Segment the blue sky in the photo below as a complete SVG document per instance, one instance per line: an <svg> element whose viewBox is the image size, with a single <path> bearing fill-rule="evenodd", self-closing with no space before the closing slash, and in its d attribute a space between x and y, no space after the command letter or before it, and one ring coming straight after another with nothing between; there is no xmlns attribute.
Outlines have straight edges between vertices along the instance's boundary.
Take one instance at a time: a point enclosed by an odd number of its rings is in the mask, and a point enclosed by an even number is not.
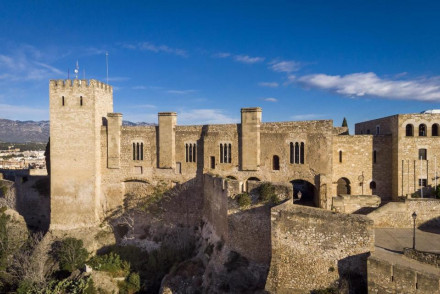
<svg viewBox="0 0 440 294"><path fill-rule="evenodd" d="M114 111L124 113L124 120L155 122L158 111L178 111L178 124L222 123L239 122L241 107L261 106L263 110L263 121L278 121L324 119L333 119L335 125L340 125L345 115L351 127L356 122L399 113L411 113L440 107L440 1L369 1L96 1L0 1L0 117L21 120L37 120L48 119L48 80L67 78L68 67L71 75L78 59L80 68L80 76L106 81L105 52L109 52L109 83L114 86Z"/></svg>

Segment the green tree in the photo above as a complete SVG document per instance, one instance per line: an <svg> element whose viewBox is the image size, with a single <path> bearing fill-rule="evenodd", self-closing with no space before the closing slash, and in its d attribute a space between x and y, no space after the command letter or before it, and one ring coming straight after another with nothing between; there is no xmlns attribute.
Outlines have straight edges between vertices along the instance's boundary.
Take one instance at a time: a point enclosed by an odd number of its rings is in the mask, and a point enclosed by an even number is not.
<svg viewBox="0 0 440 294"><path fill-rule="evenodd" d="M348 127L347 121L345 117L344 118L342 123L342 127Z"/></svg>
<svg viewBox="0 0 440 294"><path fill-rule="evenodd" d="M75 238L70 237L56 243L54 251L55 256L59 262L61 269L71 272L83 266L88 257L88 252L83 246L83 241Z"/></svg>
<svg viewBox="0 0 440 294"><path fill-rule="evenodd" d="M45 153L44 154L46 163L46 167L48 175L50 176L50 136L49 139L45 149Z"/></svg>

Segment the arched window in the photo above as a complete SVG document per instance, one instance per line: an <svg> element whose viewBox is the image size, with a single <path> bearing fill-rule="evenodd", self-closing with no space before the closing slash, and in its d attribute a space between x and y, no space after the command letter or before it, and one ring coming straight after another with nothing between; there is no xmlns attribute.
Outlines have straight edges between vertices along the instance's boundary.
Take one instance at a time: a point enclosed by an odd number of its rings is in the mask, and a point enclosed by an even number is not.
<svg viewBox="0 0 440 294"><path fill-rule="evenodd" d="M290 142L290 163L293 164L294 162L294 146L293 142Z"/></svg>
<svg viewBox="0 0 440 294"><path fill-rule="evenodd" d="M279 170L280 168L279 161L279 157L276 155L274 155L273 158L273 170Z"/></svg>
<svg viewBox="0 0 440 294"><path fill-rule="evenodd" d="M342 151L339 151L339 162L342 163Z"/></svg>
<svg viewBox="0 0 440 294"><path fill-rule="evenodd" d="M132 143L133 149L133 160L143 160L143 142L139 143L140 142L134 142Z"/></svg>
<svg viewBox="0 0 440 294"><path fill-rule="evenodd" d="M185 144L185 148L186 156L185 155L186 162L196 162L196 155L197 145L194 143Z"/></svg>
<svg viewBox="0 0 440 294"><path fill-rule="evenodd" d="M376 190L376 183L377 182L374 181L370 182L370 189L374 190L375 188Z"/></svg>
<svg viewBox="0 0 440 294"><path fill-rule="evenodd" d="M305 143L301 142L300 147L300 164L304 164L304 144Z"/></svg>
<svg viewBox="0 0 440 294"><path fill-rule="evenodd" d="M432 136L439 136L439 125L437 124L433 124L432 127Z"/></svg>
<svg viewBox="0 0 440 294"><path fill-rule="evenodd" d="M192 144L189 144L189 162L193 162L192 153L192 148L193 150Z"/></svg>
<svg viewBox="0 0 440 294"><path fill-rule="evenodd" d="M375 149L373 152L373 163L376 163L377 161L377 152Z"/></svg>
<svg viewBox="0 0 440 294"><path fill-rule="evenodd" d="M380 133L380 126L378 126L380 125L376 126L376 135L379 135Z"/></svg>
<svg viewBox="0 0 440 294"><path fill-rule="evenodd" d="M419 136L425 136L427 135L427 131L426 126L425 124L420 124L419 127Z"/></svg>
<svg viewBox="0 0 440 294"><path fill-rule="evenodd" d="M423 160L427 160L427 149L419 149L419 154L418 159Z"/></svg>
<svg viewBox="0 0 440 294"><path fill-rule="evenodd" d="M295 164L299 164L299 144L297 141L295 144Z"/></svg>
<svg viewBox="0 0 440 294"><path fill-rule="evenodd" d="M221 143L220 146L220 163L231 163L231 144L226 144Z"/></svg>
<svg viewBox="0 0 440 294"><path fill-rule="evenodd" d="M413 125L411 124L407 124L406 127L406 136L413 136Z"/></svg>
<svg viewBox="0 0 440 294"><path fill-rule="evenodd" d="M143 160L143 143L141 143L140 150L140 160Z"/></svg>

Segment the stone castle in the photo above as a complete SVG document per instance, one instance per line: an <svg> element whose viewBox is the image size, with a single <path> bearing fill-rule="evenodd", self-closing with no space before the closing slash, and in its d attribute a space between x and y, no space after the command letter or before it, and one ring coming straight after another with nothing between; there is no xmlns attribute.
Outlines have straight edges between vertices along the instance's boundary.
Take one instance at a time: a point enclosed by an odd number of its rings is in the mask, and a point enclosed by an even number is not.
<svg viewBox="0 0 440 294"><path fill-rule="evenodd" d="M167 207L167 215L154 225L177 229L184 227L196 228L201 240L200 255L204 263L203 286L208 293L216 285L222 285L221 277L235 277L247 272L252 283L272 293L306 293L331 286L346 277L354 288L349 293L368 288L370 293L440 293L440 270L436 268L420 271L427 266L410 264L400 255L375 247L375 230L383 228L409 229L413 226L412 213L417 212L419 224L440 226L440 200L432 199L437 183L437 158L440 154L439 133L440 113L401 114L355 124L355 135L349 135L347 127L334 127L331 120L279 122L262 122L262 108L241 108L241 122L237 124L178 126L176 112L159 112L157 126L124 126L122 114L113 112L113 91L111 86L95 80L50 80L50 231L69 234L76 229L92 236L93 228L97 228L110 213L122 208L129 195L151 195L153 187L163 184L177 189L187 183L196 183L184 197L176 197ZM263 182L271 182L282 203L273 207L258 201L258 189ZM224 269L230 256L241 256L248 261L247 270L240 273ZM237 208L237 196L247 191L252 197L252 205L245 209ZM19 191L34 182L15 180ZM138 227L138 236L144 235L146 227Z"/></svg>
<svg viewBox="0 0 440 294"><path fill-rule="evenodd" d="M95 80L50 80L51 193L51 229L94 226L106 212L121 204L132 183L137 181L151 183L163 180L172 183L181 183L208 173L240 181L240 190L246 191L248 181L266 181L293 184L293 198L300 194L303 202L323 209L332 209L333 198L338 195L379 195L382 201L396 200L400 197L411 197L414 193L430 195L437 180L436 156L440 154L439 133L440 113L396 115L356 124L355 135L349 135L346 127L334 127L331 120L279 122L262 123L262 108L241 108L241 124L177 126L177 114L173 112L162 112L158 114L158 126L122 126L122 114L113 112L113 91L111 86Z"/></svg>

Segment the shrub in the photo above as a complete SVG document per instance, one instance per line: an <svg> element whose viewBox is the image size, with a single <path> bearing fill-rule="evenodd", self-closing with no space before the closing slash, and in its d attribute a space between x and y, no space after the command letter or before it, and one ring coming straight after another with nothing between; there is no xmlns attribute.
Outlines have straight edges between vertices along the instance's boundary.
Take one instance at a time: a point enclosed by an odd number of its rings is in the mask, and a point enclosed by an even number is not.
<svg viewBox="0 0 440 294"><path fill-rule="evenodd" d="M8 191L8 187L2 184L0 184L0 195L1 193L0 197L1 196L5 197Z"/></svg>
<svg viewBox="0 0 440 294"><path fill-rule="evenodd" d="M440 199L440 183L435 189L435 198Z"/></svg>
<svg viewBox="0 0 440 294"><path fill-rule="evenodd" d="M103 271L109 272L113 276L125 276L129 273L130 269L130 264L126 261L122 260L118 254L112 252L104 255L98 255L91 258L88 263L93 269Z"/></svg>
<svg viewBox="0 0 440 294"><path fill-rule="evenodd" d="M245 192L241 194L238 194L236 197L236 199L240 207L241 208L246 207L251 205L251 198L249 194Z"/></svg>
<svg viewBox="0 0 440 294"><path fill-rule="evenodd" d="M75 238L70 237L65 239L54 244L54 254L57 260L59 261L61 269L67 271L71 272L79 268L84 266L86 259L87 261L88 254L87 250L83 246L83 241Z"/></svg>
<svg viewBox="0 0 440 294"><path fill-rule="evenodd" d="M275 194L275 187L270 183L264 183L260 185L258 189L259 193L259 200L265 202L270 201L270 200Z"/></svg>
<svg viewBox="0 0 440 294"><path fill-rule="evenodd" d="M273 194L270 197L269 202L276 205L277 203L278 205L281 201L278 196L279 195Z"/></svg>
<svg viewBox="0 0 440 294"><path fill-rule="evenodd" d="M130 294L138 292L140 289L140 278L138 273L131 273L126 279L126 280L118 284L119 288L121 294Z"/></svg>

